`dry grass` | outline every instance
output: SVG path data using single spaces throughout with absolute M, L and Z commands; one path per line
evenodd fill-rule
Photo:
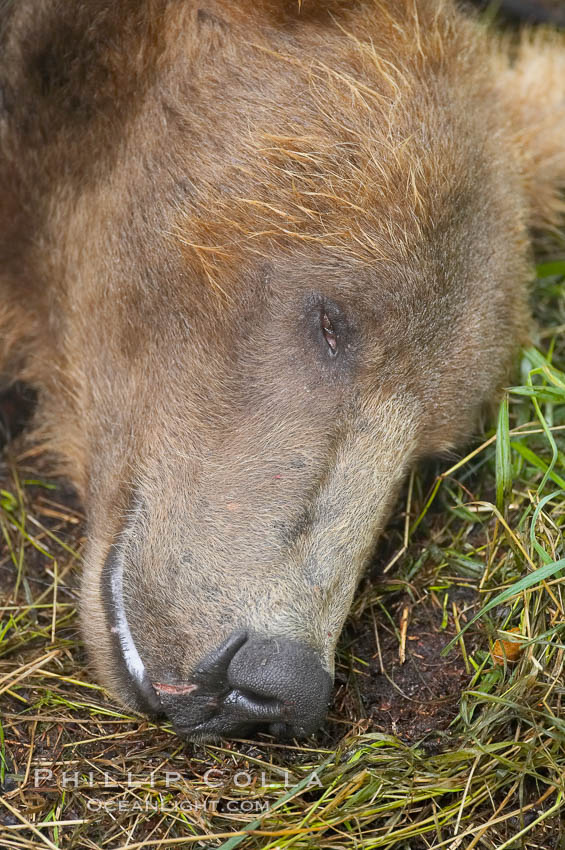
M 377 557 L 384 574 L 366 579 L 340 646 L 335 703 L 324 731 L 307 744 L 280 744 L 268 739 L 202 747 L 183 743 L 167 728 L 125 715 L 94 682 L 86 666 L 77 628 L 78 575 L 84 527 L 81 511 L 64 485 L 43 476 L 40 458 L 18 452 L 17 442 L 5 451 L 0 470 L 0 791 L 0 848 L 112 848 L 171 847 L 352 848 L 539 848 L 553 850 L 565 847 L 565 595 L 563 527 L 565 519 L 565 261 L 541 268 L 535 297 L 540 329 L 536 353 L 523 357 L 523 387 L 510 393 L 495 430 L 451 468 L 422 469 L 412 479 Z M 484 615 L 458 638 L 448 656 L 439 652 L 480 609 Z

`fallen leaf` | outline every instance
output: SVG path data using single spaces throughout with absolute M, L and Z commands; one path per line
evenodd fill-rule
M 517 661 L 522 651 L 523 647 L 522 643 L 518 641 L 502 640 L 497 640 L 493 646 L 491 654 L 495 664 L 504 665 L 505 661 L 508 663 L 513 663 Z M 520 628 L 515 628 L 508 630 L 511 633 L 520 634 Z

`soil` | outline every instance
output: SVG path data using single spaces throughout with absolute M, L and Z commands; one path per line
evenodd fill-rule
M 367 612 L 359 623 L 348 623 L 343 638 L 340 656 L 349 659 L 350 668 L 347 673 L 338 668 L 336 677 L 337 687 L 329 722 L 335 722 L 346 717 L 358 722 L 362 730 L 394 735 L 408 742 L 420 740 L 428 736 L 440 738 L 457 715 L 460 695 L 470 679 L 460 650 L 456 647 L 446 658 L 440 653 L 458 630 L 451 615 L 445 621 L 442 608 L 438 606 L 431 595 L 426 595 L 417 603 L 407 594 L 388 594 L 386 598 L 387 608 L 393 622 L 398 626 L 407 619 L 405 654 L 402 659 L 398 635 L 382 617 Z M 455 588 L 449 594 L 449 609 L 454 600 L 461 608 L 473 603 L 475 594 Z M 473 649 L 476 638 L 467 641 L 467 649 Z
M 396 636 L 387 631 L 381 639 L 381 657 L 370 655 L 374 645 L 373 636 L 365 629 L 360 636 L 358 656 L 369 661 L 370 676 L 361 680 L 366 684 L 362 695 L 369 706 L 369 715 L 380 731 L 388 731 L 412 739 L 417 739 L 430 732 L 446 728 L 456 714 L 460 694 L 470 678 L 459 651 L 454 651 L 446 659 L 441 653 L 447 642 L 456 632 L 451 618 L 447 629 L 442 629 L 442 612 L 431 605 L 430 599 L 415 608 L 408 597 L 401 597 L 394 606 L 398 612 L 411 611 L 411 619 L 407 630 L 406 659 L 402 664 L 399 655 L 399 646 Z

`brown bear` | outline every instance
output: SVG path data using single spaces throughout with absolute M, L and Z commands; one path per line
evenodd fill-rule
M 331 688 L 335 645 L 356 588 L 408 469 L 420 458 L 457 447 L 473 434 L 481 409 L 496 396 L 527 333 L 532 233 L 560 223 L 559 189 L 565 185 L 565 50 L 563 40 L 546 32 L 504 42 L 445 0 L 76 0 L 20 0 L 3 5 L 0 23 L 0 351 L 3 381 L 24 380 L 38 391 L 37 430 L 82 495 L 88 519 L 82 604 L 83 634 L 99 678 L 126 706 L 168 716 L 180 733 L 197 739 L 265 729 L 276 735 L 308 735 L 323 719 Z

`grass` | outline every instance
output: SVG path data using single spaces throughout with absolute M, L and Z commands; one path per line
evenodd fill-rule
M 41 458 L 12 445 L 4 455 L 0 484 L 0 611 L 0 848 L 143 848 L 160 847 L 409 849 L 536 848 L 558 850 L 565 847 L 565 403 L 565 260 L 540 267 L 534 302 L 540 330 L 534 346 L 522 354 L 521 383 L 506 393 L 495 428 L 464 457 L 449 465 L 419 469 L 408 483 L 395 522 L 386 533 L 377 557 L 384 571 L 365 579 L 339 649 L 336 697 L 326 728 L 312 741 L 285 745 L 268 739 L 196 747 L 178 740 L 169 728 L 125 715 L 93 680 L 86 666 L 77 627 L 78 574 L 85 525 L 79 507 L 63 484 L 44 477 Z

